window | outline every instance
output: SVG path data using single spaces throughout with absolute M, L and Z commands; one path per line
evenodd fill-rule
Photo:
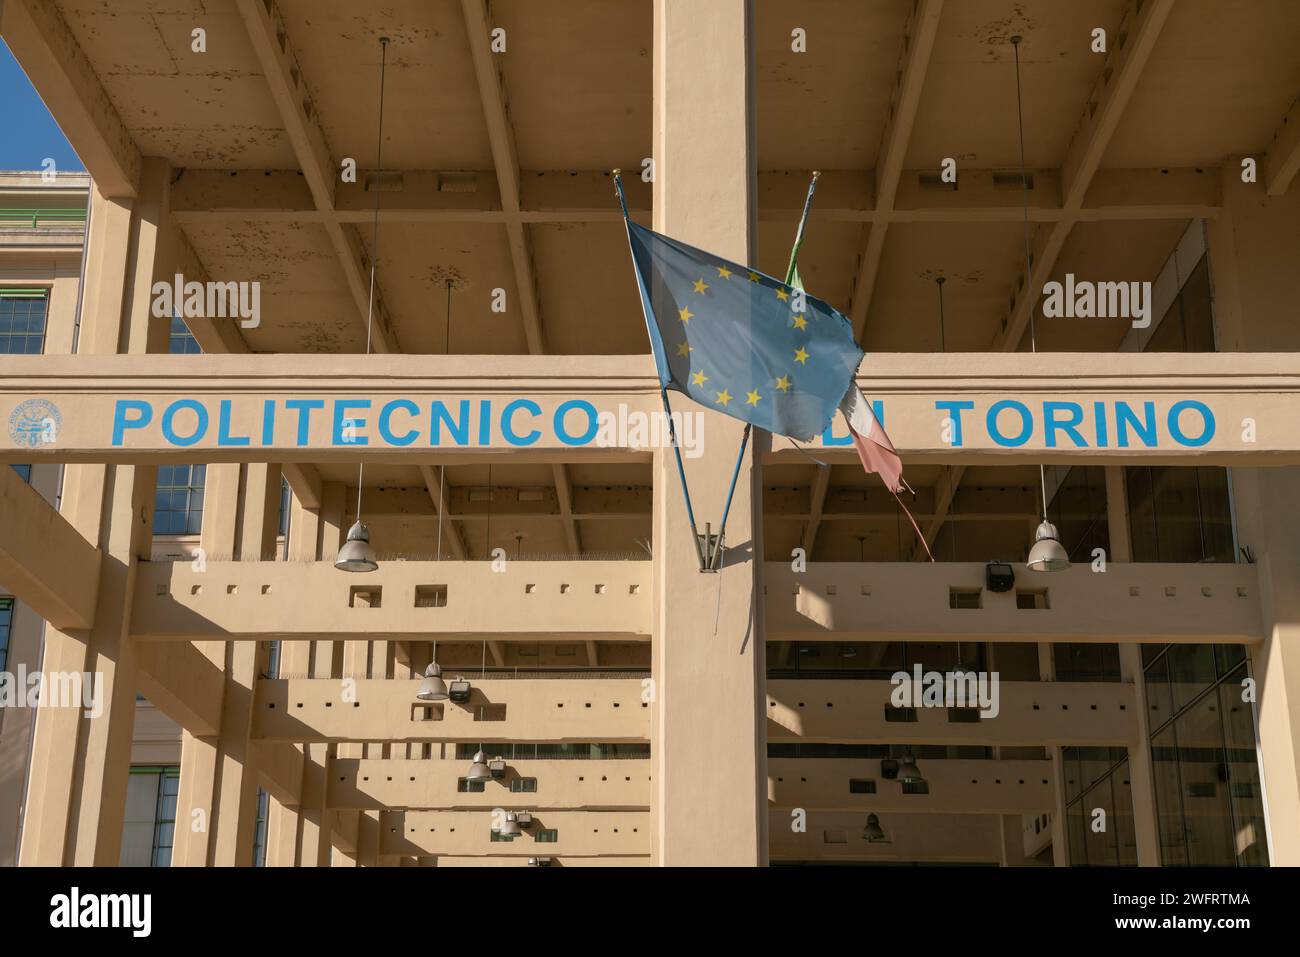
M 269 795 L 265 790 L 259 789 L 257 799 L 257 813 L 254 836 L 253 859 L 253 867 L 266 867 L 266 843 L 269 814 Z
M 179 766 L 133 766 L 130 771 L 126 807 L 124 818 L 122 847 L 119 862 L 122 866 L 167 867 L 171 865 L 179 784 Z
M 537 790 L 537 778 L 515 778 L 510 783 L 510 788 L 512 793 L 535 793 Z
M 469 781 L 464 778 L 459 778 L 457 789 L 458 793 L 482 793 L 485 789 L 485 781 Z
M 495 830 L 490 830 L 490 841 L 493 843 L 509 843 L 513 841 L 513 836 L 506 835 L 502 834 Z
M 41 354 L 43 351 L 49 291 L 41 289 L 0 289 L 0 354 Z
M 4 671 L 7 664 L 7 653 L 12 622 L 13 608 L 13 598 L 0 598 L 0 671 Z
M 169 354 L 198 354 L 202 351 L 197 342 L 182 319 L 177 316 L 172 316 L 169 332 Z
M 558 829 L 542 829 L 537 832 L 535 839 L 537 843 L 554 843 L 558 842 Z
M 159 466 L 156 491 L 153 533 L 159 535 L 175 535 L 198 534 L 201 528 L 205 475 L 205 466 L 201 465 Z
M 1059 642 L 1052 645 L 1055 668 L 1055 680 L 1079 682 L 1119 682 L 1121 678 L 1118 645 L 1111 643 L 1075 643 Z
M 1129 521 L 1134 561 L 1183 563 L 1214 562 L 1230 563 L 1235 560 L 1231 509 L 1227 470 L 1221 467 L 1142 467 L 1125 468 L 1129 505 Z

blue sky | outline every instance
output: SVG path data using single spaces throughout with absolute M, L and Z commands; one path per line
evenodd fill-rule
M 0 39 L 0 103 L 4 103 L 3 116 L 4 133 L 0 137 L 0 170 L 41 170 L 43 158 L 52 157 L 59 171 L 83 171 L 84 167 L 5 44 Z

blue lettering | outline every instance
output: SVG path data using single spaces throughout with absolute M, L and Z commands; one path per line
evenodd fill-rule
M 413 428 L 401 436 L 395 435 L 391 430 L 390 420 L 393 412 L 399 408 L 406 410 L 411 417 L 417 415 L 419 411 L 418 406 L 412 401 L 405 399 L 391 400 L 383 406 L 379 415 L 377 425 L 381 437 L 386 444 L 397 446 L 406 446 L 414 442 L 419 432 Z
M 296 437 L 296 446 L 301 447 L 308 445 L 310 429 L 310 419 L 311 411 L 315 409 L 324 409 L 324 400 L 289 399 L 284 402 L 287 409 L 296 410 L 298 414 L 298 425 Z
M 534 417 L 541 413 L 541 408 L 537 403 L 526 399 L 520 399 L 509 403 L 503 411 L 501 426 L 503 435 L 508 443 L 515 446 L 525 446 L 534 444 L 540 437 L 540 431 L 535 429 L 524 436 L 519 436 L 514 432 L 512 420 L 516 410 L 525 409 Z
M 262 436 L 262 446 L 273 446 L 274 440 L 275 402 L 273 399 L 266 399 L 264 402 L 264 410 Z
M 1086 442 L 1077 429 L 1083 418 L 1082 406 L 1075 402 L 1045 401 L 1043 405 L 1044 413 L 1044 434 L 1046 447 L 1053 448 L 1057 447 L 1056 430 L 1064 430 L 1076 447 L 1086 447 Z M 1068 421 L 1060 421 L 1056 415 L 1060 412 L 1066 412 L 1070 415 Z
M 966 400 L 946 400 L 935 402 L 935 408 L 940 411 L 947 411 L 953 424 L 953 430 L 952 447 L 962 447 L 963 443 L 962 423 L 961 412 L 974 408 L 974 402 Z
M 431 417 L 430 444 L 436 446 L 441 444 L 441 427 L 444 422 L 448 425 L 450 434 L 456 445 L 463 446 L 467 444 L 469 439 L 469 400 L 463 400 L 459 401 L 459 421 L 454 421 L 450 416 L 444 403 L 436 400 L 431 403 Z
M 1121 448 L 1129 447 L 1129 429 L 1131 425 L 1146 447 L 1156 447 L 1157 441 L 1154 402 L 1143 402 L 1144 420 L 1140 422 L 1127 402 L 1119 401 L 1116 403 L 1117 435 L 1117 446 Z
M 1215 418 L 1208 406 L 1198 400 L 1184 400 L 1174 404 L 1170 409 L 1168 416 L 1168 428 L 1175 441 L 1184 446 L 1191 447 L 1199 447 L 1208 443 L 1214 436 L 1216 429 Z M 1181 428 L 1180 417 L 1184 410 L 1195 410 L 1202 417 L 1202 430 L 1200 436 L 1194 439 L 1186 437 Z
M 1018 447 L 1024 445 L 1032 435 L 1033 427 L 1032 418 L 1027 407 L 1023 403 L 1013 400 L 1001 400 L 990 407 L 987 414 L 986 423 L 987 430 L 991 438 L 999 445 L 1005 447 Z M 1019 414 L 1022 420 L 1022 430 L 1019 435 L 1014 438 L 1008 438 L 1002 435 L 998 428 L 998 416 L 1004 409 L 1013 409 Z
M 164 412 L 161 421 L 161 428 L 163 436 L 169 443 L 177 446 L 186 447 L 193 445 L 199 441 L 205 433 L 208 426 L 208 413 L 204 406 L 196 400 L 190 399 L 184 399 L 171 403 Z M 174 431 L 174 418 L 177 412 L 183 409 L 190 409 L 196 414 L 196 424 L 194 432 L 190 436 L 182 437 Z
M 217 442 L 218 446 L 247 446 L 250 442 L 249 437 L 233 437 L 229 434 L 231 413 L 231 399 L 222 399 L 219 404 L 219 425 Z
M 589 444 L 598 431 L 598 418 L 597 411 L 591 402 L 584 400 L 569 400 L 558 406 L 554 414 L 554 428 L 557 436 L 563 444 L 571 446 Z M 575 409 L 580 410 L 588 416 L 588 429 L 585 434 L 575 437 L 569 434 L 565 426 L 565 418 L 568 412 Z
M 370 409 L 372 400 L 358 400 L 337 400 L 334 405 L 332 441 L 334 445 L 369 445 L 368 436 L 357 434 L 357 430 L 365 426 L 366 420 L 343 415 L 347 411 L 353 409 Z M 350 425 L 354 433 L 352 437 L 348 438 L 344 436 L 344 429 Z
M 115 406 L 112 437 L 112 446 L 117 447 L 122 445 L 125 430 L 129 428 L 133 429 L 144 428 L 152 419 L 153 411 L 151 403 L 137 400 L 124 400 L 118 399 Z M 137 413 L 128 419 L 127 412 Z

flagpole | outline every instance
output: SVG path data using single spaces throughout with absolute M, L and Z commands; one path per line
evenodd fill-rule
M 785 285 L 791 285 L 797 279 L 797 257 L 802 244 L 806 225 L 820 172 L 813 171 L 797 230 L 785 278 Z M 743 459 L 752 431 L 752 424 L 746 423 L 726 499 L 717 543 L 720 545 L 723 539 L 730 508 Z M 709 567 L 712 568 L 717 548 L 712 546 L 709 555 Z
M 680 483 L 692 535 L 692 539 L 701 571 L 706 569 L 705 556 L 698 531 L 685 474 L 682 456 L 665 387 L 661 380 L 660 394 L 674 454 Z M 621 170 L 613 169 L 612 174 L 617 196 L 625 221 L 625 226 L 630 222 L 630 218 L 621 179 Z M 629 245 L 631 237 L 629 229 Z

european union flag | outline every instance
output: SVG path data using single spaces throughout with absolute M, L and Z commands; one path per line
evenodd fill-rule
M 850 386 L 864 353 L 853 338 L 851 323 L 842 313 L 798 288 L 645 228 L 627 219 L 628 235 L 653 352 L 662 386 L 683 393 L 709 407 L 768 431 L 807 441 L 824 432 Z

